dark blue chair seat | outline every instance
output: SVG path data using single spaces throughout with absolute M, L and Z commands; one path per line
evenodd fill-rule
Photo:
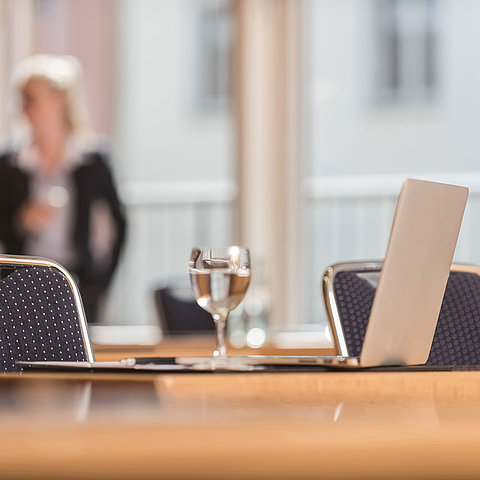
M 445 293 L 427 365 L 443 366 L 480 365 L 480 276 L 470 271 L 451 271 Z M 349 355 L 356 356 L 360 354 L 375 293 L 375 286 L 356 271 L 346 271 L 336 273 L 333 283 L 335 301 Z M 361 272 L 361 264 L 357 267 Z
M 215 325 L 212 316 L 197 304 L 190 289 L 181 289 L 169 287 L 165 287 L 154 290 L 155 302 L 161 325 L 164 334 L 170 335 L 203 333 L 208 332 L 214 333 Z

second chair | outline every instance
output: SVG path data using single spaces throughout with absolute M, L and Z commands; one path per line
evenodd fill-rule
M 480 268 L 469 265 L 452 265 L 427 365 L 443 366 L 480 365 Z M 377 261 L 340 263 L 330 266 L 326 271 L 323 278 L 323 296 L 336 352 L 340 356 L 355 356 L 360 354 L 376 289 L 375 280 L 382 268 L 382 262 Z

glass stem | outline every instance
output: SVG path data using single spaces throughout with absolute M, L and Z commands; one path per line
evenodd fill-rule
M 222 358 L 226 357 L 225 332 L 226 321 L 228 314 L 222 315 L 217 313 L 212 315 L 216 326 L 216 349 L 213 353 L 214 357 L 218 357 Z

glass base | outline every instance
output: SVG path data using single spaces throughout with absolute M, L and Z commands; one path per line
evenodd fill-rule
M 200 362 L 191 365 L 191 368 L 197 370 L 219 370 L 242 371 L 252 371 L 256 369 L 255 366 L 246 364 L 235 358 L 230 357 L 216 356 L 211 357 L 207 357 Z

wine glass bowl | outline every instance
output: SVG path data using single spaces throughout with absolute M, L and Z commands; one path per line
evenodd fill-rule
M 216 348 L 213 354 L 213 358 L 210 364 L 212 368 L 228 368 L 228 358 L 226 354 L 225 337 L 226 320 L 230 311 L 237 307 L 244 298 L 250 282 L 250 257 L 248 249 L 235 246 L 216 248 L 193 248 L 191 254 L 189 265 L 189 270 L 192 289 L 198 305 L 211 314 L 216 326 Z

